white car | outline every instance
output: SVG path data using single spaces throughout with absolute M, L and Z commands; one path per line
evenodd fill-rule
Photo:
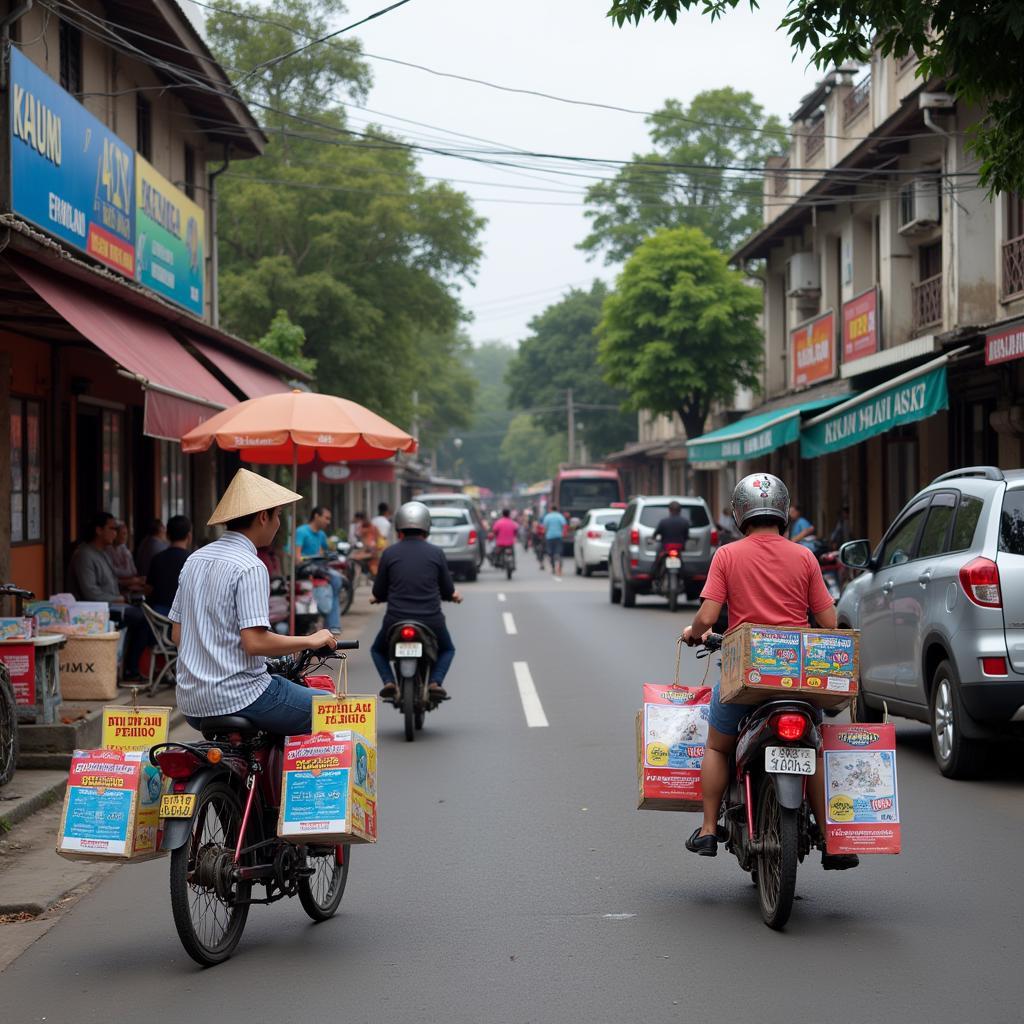
M 573 550 L 575 570 L 577 575 L 591 576 L 595 570 L 607 569 L 609 552 L 614 535 L 614 529 L 608 529 L 609 524 L 614 528 L 622 517 L 623 510 L 614 508 L 597 508 L 588 511 L 575 532 Z

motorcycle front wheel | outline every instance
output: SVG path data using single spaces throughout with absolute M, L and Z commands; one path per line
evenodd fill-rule
M 769 775 L 763 779 L 759 796 L 756 822 L 761 849 L 757 856 L 757 886 L 761 911 L 764 922 L 773 929 L 782 929 L 789 919 L 795 894 L 795 886 L 798 861 L 798 835 L 797 810 L 783 808 L 778 800 L 774 777 Z
M 311 848 L 307 854 L 307 865 L 313 868 L 313 874 L 299 879 L 297 891 L 301 905 L 311 919 L 318 922 L 326 921 L 335 914 L 339 906 L 346 887 L 352 847 L 348 845 L 328 848 Z

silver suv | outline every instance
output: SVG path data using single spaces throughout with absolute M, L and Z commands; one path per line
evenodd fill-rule
M 971 777 L 984 767 L 987 745 L 993 740 L 1024 733 L 1024 470 L 1004 472 L 994 467 L 973 467 L 941 475 L 908 503 L 872 553 L 868 540 L 852 541 L 839 552 L 845 566 L 863 572 L 844 591 L 836 607 L 840 627 L 861 629 L 861 689 L 853 710 L 858 721 L 880 722 L 884 703 L 892 713 L 930 723 L 934 756 L 943 775 L 953 778 Z
M 642 496 L 633 498 L 628 504 L 617 527 L 609 523 L 607 528 L 615 531 L 609 554 L 609 569 L 610 601 L 628 607 L 634 607 L 637 595 L 652 593 L 652 574 L 661 543 L 652 537 L 658 524 L 668 514 L 669 504 L 674 501 L 682 505 L 682 515 L 688 519 L 691 528 L 682 558 L 687 600 L 695 600 L 704 586 L 717 539 L 717 531 L 712 524 L 708 506 L 702 498 L 677 496 Z

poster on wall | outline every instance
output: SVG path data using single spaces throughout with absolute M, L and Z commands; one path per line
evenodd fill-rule
M 835 316 L 832 310 L 805 322 L 790 332 L 790 347 L 792 371 L 792 385 L 794 389 L 806 388 L 816 383 L 833 378 L 836 374 Z
M 11 207 L 15 213 L 109 267 L 131 277 L 135 275 L 134 216 L 134 152 L 16 48 L 11 48 L 9 104 Z
M 843 304 L 842 313 L 843 362 L 847 363 L 877 352 L 879 348 L 878 290 L 876 285 Z
M 205 222 L 203 210 L 159 173 L 144 158 L 135 154 L 136 207 L 136 280 L 168 299 L 201 316 L 204 309 L 205 260 L 204 256 Z

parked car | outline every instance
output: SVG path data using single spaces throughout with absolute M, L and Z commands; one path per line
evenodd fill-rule
M 881 722 L 884 710 L 930 724 L 934 756 L 943 775 L 953 778 L 969 777 L 982 769 L 992 740 L 1024 736 L 1024 470 L 1002 471 L 994 467 L 973 467 L 944 474 L 915 496 L 897 517 L 873 552 L 867 540 L 852 541 L 839 549 L 843 564 L 862 573 L 846 587 L 836 607 L 840 627 L 861 629 L 861 678 L 853 713 L 858 721 Z
M 576 575 L 591 576 L 594 571 L 607 569 L 609 552 L 611 547 L 614 529 L 622 518 L 623 508 L 596 508 L 587 512 L 574 535 L 573 548 L 573 556 Z
M 431 530 L 427 540 L 442 549 L 453 575 L 461 575 L 470 581 L 476 580 L 478 572 L 478 545 L 479 531 L 472 518 L 470 511 L 464 507 L 431 507 Z
M 668 505 L 675 500 L 682 506 L 682 514 L 689 519 L 690 531 L 683 557 L 683 568 L 687 600 L 695 600 L 703 587 L 718 538 L 707 504 L 702 498 L 664 495 L 635 497 L 628 504 L 615 531 L 609 555 L 609 589 L 611 602 L 633 608 L 637 595 L 651 593 L 653 568 L 661 545 L 653 536 L 658 523 L 668 515 Z
M 416 497 L 416 500 L 426 504 L 432 511 L 436 508 L 463 508 L 469 513 L 477 535 L 478 554 L 476 564 L 477 570 L 481 567 L 485 559 L 487 530 L 480 508 L 476 501 L 467 495 L 459 493 L 427 493 Z

